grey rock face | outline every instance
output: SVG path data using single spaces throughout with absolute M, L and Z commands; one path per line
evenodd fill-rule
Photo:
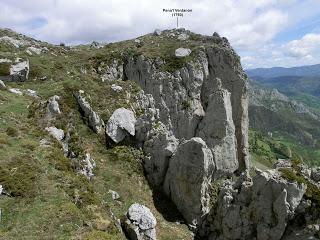
M 247 84 L 246 76 L 243 72 L 238 58 L 227 43 L 224 48 L 208 48 L 198 51 L 191 62 L 187 63 L 185 67 L 178 69 L 173 73 L 162 72 L 157 64 L 143 56 L 131 57 L 127 59 L 124 65 L 124 76 L 128 79 L 136 81 L 147 95 L 152 95 L 152 104 L 140 104 L 145 111 L 143 115 L 138 118 L 136 125 L 136 137 L 142 144 L 146 157 L 144 164 L 147 176 L 152 184 L 165 188 L 163 184 L 168 182 L 180 190 L 186 185 L 191 184 L 186 178 L 184 183 L 172 177 L 172 181 L 166 180 L 169 173 L 177 171 L 178 167 L 172 161 L 178 159 L 177 152 L 181 154 L 179 142 L 197 137 L 201 138 L 211 153 L 214 168 L 209 176 L 213 179 L 232 174 L 235 171 L 241 171 L 249 167 L 248 144 L 248 113 Z M 200 225 L 199 218 L 205 211 L 199 210 L 201 199 L 210 199 L 205 192 L 197 192 L 194 197 L 190 199 L 186 192 L 181 191 L 180 198 L 186 200 L 185 205 L 180 210 L 189 223 L 196 222 Z M 203 189 L 207 189 L 209 184 L 208 177 L 204 171 L 201 176 L 207 176 L 199 179 L 198 186 L 203 185 Z M 193 166 L 188 165 L 192 160 L 191 156 L 184 155 L 186 172 L 190 172 Z M 171 191 L 167 190 L 167 194 L 172 198 Z M 175 203 L 180 206 L 180 202 L 176 198 Z M 192 204 L 197 199 L 199 204 Z M 200 156 L 199 165 L 203 162 Z M 191 207 L 187 211 L 187 206 Z
M 176 150 L 178 144 L 178 140 L 174 137 L 172 133 L 167 130 L 164 125 L 159 122 L 157 127 L 153 132 L 154 135 L 148 140 L 144 144 L 144 150 L 147 154 L 144 161 L 144 167 L 147 173 L 147 177 L 152 184 L 159 186 L 163 184 L 169 165 L 170 158 Z
M 19 60 L 15 62 L 17 63 L 12 64 L 10 70 L 10 74 L 12 82 L 13 81 L 25 81 L 28 79 L 29 71 L 29 61 L 22 61 L 20 62 Z
M 130 110 L 124 108 L 120 108 L 116 110 L 115 110 L 112 115 L 108 121 L 106 128 L 106 133 L 115 143 L 119 143 L 121 141 L 129 134 L 132 136 L 136 135 L 135 134 L 135 127 L 136 119 L 133 112 Z
M 151 212 L 150 209 L 144 206 L 137 203 L 133 203 L 129 208 L 126 216 L 127 218 L 123 223 L 124 229 L 130 239 L 135 240 L 156 240 L 156 232 L 155 227 L 157 223 L 156 219 L 155 218 Z
M 207 147 L 205 142 L 200 138 L 193 138 L 182 143 L 174 154 L 170 161 L 168 171 L 165 178 L 164 186 L 164 190 L 168 196 L 170 196 L 173 201 L 176 205 L 178 209 L 182 212 L 188 223 L 196 225 L 201 221 L 201 216 L 209 212 L 209 187 L 215 168 L 213 156 L 211 150 Z
M 83 95 L 84 92 L 80 90 L 75 96 L 80 107 L 82 111 L 85 118 L 87 118 L 89 127 L 93 129 L 93 131 L 99 134 L 103 132 L 104 130 L 104 123 L 102 119 L 100 117 L 91 107 L 89 103 L 88 103 Z
M 179 48 L 175 50 L 175 56 L 178 57 L 185 57 L 191 54 L 191 50 L 187 48 Z
M 100 67 L 99 65 L 98 71 L 101 76 L 101 78 L 103 82 L 108 81 L 112 81 L 120 79 L 124 78 L 123 77 L 123 65 L 118 62 L 118 60 L 114 60 L 110 65 L 105 65 L 103 62 Z
M 298 184 L 294 182 L 290 182 L 280 177 L 280 174 L 274 170 L 263 172 L 259 172 L 252 180 L 249 178 L 234 184 L 226 181 L 219 194 L 216 210 L 210 213 L 208 219 L 210 223 L 206 233 L 212 237 L 211 239 L 227 240 L 232 239 L 246 239 L 277 240 L 281 238 L 285 231 L 288 221 L 294 217 L 294 212 L 301 200 L 306 190 L 306 186 Z M 210 216 L 212 217 L 210 222 Z

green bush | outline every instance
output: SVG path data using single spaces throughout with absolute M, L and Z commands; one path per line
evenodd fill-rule
M 8 127 L 6 130 L 7 135 L 13 137 L 17 137 L 18 135 L 18 130 L 12 127 Z
M 9 63 L 0 63 L 0 76 L 6 76 L 10 75 L 10 70 L 11 64 Z

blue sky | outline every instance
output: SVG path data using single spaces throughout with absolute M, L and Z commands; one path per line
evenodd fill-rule
M 209 35 L 216 31 L 221 35 L 227 37 L 242 59 L 242 63 L 245 68 L 280 66 L 287 67 L 320 63 L 320 0 L 192 0 L 67 0 L 30 0 L 26 1 L 16 0 L 0 0 L 0 28 L 10 28 L 16 31 L 47 42 L 56 43 L 64 42 L 70 44 L 88 43 L 92 41 L 109 42 L 133 38 L 151 32 L 156 28 L 166 29 L 175 27 L 175 20 L 168 14 L 162 14 L 162 8 L 190 8 L 194 11 L 180 20 L 181 26 L 196 32 Z

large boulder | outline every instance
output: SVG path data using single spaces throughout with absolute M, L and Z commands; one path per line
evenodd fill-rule
M 82 112 L 82 113 L 87 120 L 89 127 L 93 129 L 94 132 L 99 133 L 99 134 L 103 132 L 104 128 L 104 123 L 103 121 L 98 114 L 94 111 L 90 105 L 86 100 L 83 94 L 85 93 L 81 90 L 79 92 L 75 94 L 76 99 Z
M 187 48 L 179 48 L 175 50 L 175 56 L 178 57 L 185 57 L 190 55 L 191 54 L 191 50 Z
M 185 218 L 188 223 L 195 225 L 199 224 L 203 215 L 209 212 L 209 204 L 210 200 L 209 191 L 212 176 L 215 170 L 215 165 L 212 153 L 204 141 L 200 138 L 193 138 L 182 143 L 174 154 L 170 161 L 164 184 L 164 190 L 167 195 L 171 197 L 171 198 Z
M 125 137 L 129 135 L 134 136 L 135 134 L 135 127 L 136 119 L 134 113 L 130 110 L 124 108 L 120 108 L 116 110 L 115 110 L 110 118 L 107 123 L 106 130 L 106 134 L 116 143 L 118 143 L 124 139 Z
M 130 206 L 126 215 L 126 219 L 124 220 L 122 224 L 127 235 L 131 240 L 156 240 L 156 231 L 155 229 L 157 222 L 155 218 L 151 212 L 150 209 L 144 206 L 137 203 L 135 203 Z
M 23 61 L 19 59 L 15 63 L 11 65 L 10 72 L 11 80 L 14 81 L 25 81 L 28 79 L 29 71 L 29 60 Z

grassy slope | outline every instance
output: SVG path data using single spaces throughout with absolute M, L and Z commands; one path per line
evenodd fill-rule
M 122 106 L 129 108 L 135 94 L 140 90 L 132 81 L 118 82 L 124 89 L 123 93 L 113 93 L 110 87 L 112 83 L 102 83 L 91 67 L 103 60 L 107 60 L 113 55 L 112 50 L 129 49 L 133 41 L 121 42 L 112 48 L 108 47 L 98 50 L 90 50 L 85 46 L 70 50 L 60 47 L 49 46 L 50 53 L 30 56 L 26 55 L 23 48 L 18 51 L 7 46 L 0 51 L 3 57 L 12 57 L 12 52 L 17 52 L 17 56 L 29 59 L 31 67 L 30 81 L 22 83 L 9 83 L 10 87 L 37 90 L 42 100 L 56 94 L 62 96 L 61 105 L 64 117 L 56 122 L 57 127 L 63 127 L 67 120 L 68 112 L 72 111 L 74 115 L 76 128 L 80 139 L 79 146 L 90 152 L 97 165 L 95 172 L 95 177 L 92 182 L 74 173 L 68 160 L 64 158 L 60 146 L 51 139 L 52 143 L 49 147 L 40 147 L 39 141 L 48 135 L 38 123 L 39 117 L 33 110 L 33 99 L 26 96 L 19 96 L 1 90 L 0 101 L 1 122 L 0 129 L 0 182 L 12 196 L 0 196 L 0 208 L 2 208 L 2 222 L 0 226 L 0 239 L 123 239 L 112 222 L 110 210 L 115 214 L 117 218 L 121 218 L 132 203 L 137 202 L 147 205 L 158 219 L 157 233 L 158 239 L 191 239 L 190 231 L 184 224 L 179 225 L 174 222 L 181 219 L 173 205 L 156 191 L 152 191 L 144 177 L 141 165 L 142 155 L 141 151 L 128 145 L 106 148 L 104 138 L 95 134 L 86 126 L 77 110 L 77 106 L 71 92 L 81 89 L 85 90 L 88 98 L 95 110 L 99 112 L 106 121 L 115 109 Z M 117 191 L 121 197 L 120 201 L 113 201 L 108 191 L 110 189 Z M 108 227 L 107 231 L 102 231 L 100 226 L 107 223 Z M 89 74 L 81 74 L 80 68 L 86 69 Z M 44 76 L 48 78 L 43 81 L 38 80 Z M 127 92 L 132 93 L 129 98 Z M 80 197 L 80 201 L 75 200 Z

